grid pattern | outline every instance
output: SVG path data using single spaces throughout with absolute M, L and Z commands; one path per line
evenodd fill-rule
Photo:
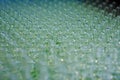
M 89 5 L 89 7 L 85 7 L 85 4 L 81 4 L 76 1 L 72 0 L 67 1 L 63 0 L 60 1 L 56 0 L 46 1 L 48 0 L 34 1 L 19 1 L 10 1 L 2 2 L 1 0 L 0 7 L 0 80 L 119 80 L 120 78 L 120 17 L 112 18 L 111 15 L 103 15 L 103 11 L 98 10 Z

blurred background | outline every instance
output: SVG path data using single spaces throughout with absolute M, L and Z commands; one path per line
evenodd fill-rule
M 120 80 L 120 4 L 119 0 L 0 0 L 0 80 Z

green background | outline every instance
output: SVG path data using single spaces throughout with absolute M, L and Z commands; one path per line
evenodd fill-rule
M 0 80 L 119 80 L 120 78 L 120 16 L 112 18 L 112 14 L 104 14 L 104 11 L 91 6 L 84 3 L 82 4 L 79 2 L 72 0 L 53 0 L 49 1 L 45 0 L 23 1 L 19 1 L 14 1 L 0 2 Z

